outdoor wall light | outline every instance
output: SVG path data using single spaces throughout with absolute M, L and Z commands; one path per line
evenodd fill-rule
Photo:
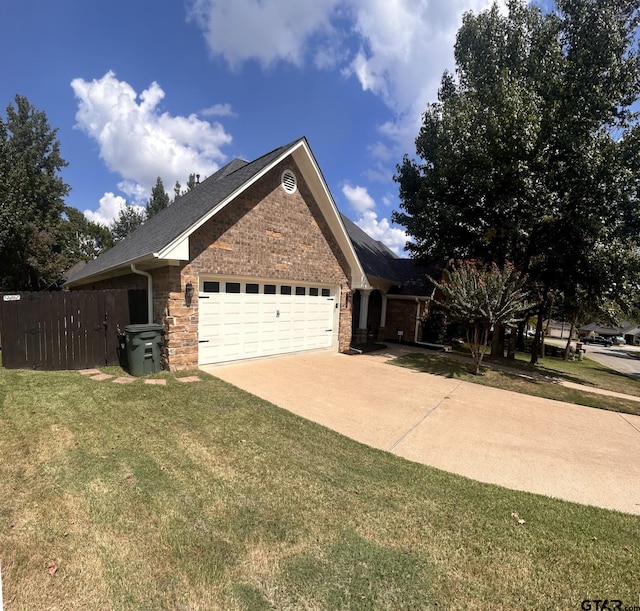
M 194 292 L 194 288 L 192 283 L 191 282 L 187 282 L 185 288 L 185 300 L 187 303 L 187 305 L 190 305 Z

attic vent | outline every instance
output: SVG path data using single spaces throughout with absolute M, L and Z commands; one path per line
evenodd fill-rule
M 295 193 L 297 186 L 297 180 L 295 174 L 290 170 L 285 170 L 282 175 L 281 180 L 283 188 L 287 194 L 291 194 Z

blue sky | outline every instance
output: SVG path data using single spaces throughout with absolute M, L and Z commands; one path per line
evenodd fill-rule
M 302 135 L 307 137 L 339 209 L 375 237 L 401 253 L 407 236 L 388 221 L 398 203 L 397 186 L 391 178 L 404 153 L 412 154 L 421 116 L 428 102 L 434 100 L 442 71 L 453 68 L 453 45 L 464 11 L 487 9 L 490 0 L 162 0 L 112 0 L 105 2 L 74 0 L 4 0 L 2 13 L 3 35 L 0 39 L 0 106 L 3 112 L 17 94 L 25 95 L 37 109 L 45 111 L 52 127 L 57 128 L 63 156 L 69 163 L 62 176 L 72 189 L 66 203 L 83 211 L 90 219 L 108 223 L 125 201 L 143 206 L 158 175 L 171 195 L 177 179 L 184 185 L 190 172 L 209 175 L 235 157 L 251 160 Z

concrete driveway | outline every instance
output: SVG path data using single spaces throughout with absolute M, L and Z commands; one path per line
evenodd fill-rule
M 361 442 L 408 459 L 488 483 L 640 515 L 640 417 L 590 408 L 509 392 L 393 366 L 387 362 L 393 355 L 419 350 L 394 347 L 386 351 L 355 356 L 326 352 L 308 353 L 205 368 L 207 372 L 301 416 Z

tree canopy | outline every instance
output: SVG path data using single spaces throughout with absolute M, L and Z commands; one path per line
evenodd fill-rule
M 40 290 L 48 288 L 60 278 L 64 268 L 65 260 L 59 231 L 64 209 L 64 199 L 70 189 L 58 173 L 67 165 L 61 154 L 56 129 L 51 128 L 44 112 L 36 110 L 24 96 L 16 95 L 14 104 L 10 104 L 6 110 L 6 119 L 0 118 L 0 258 L 2 262 L 0 269 L 0 290 Z
M 480 367 L 488 345 L 489 332 L 497 325 L 510 326 L 520 322 L 529 306 L 525 281 L 511 264 L 507 263 L 501 269 L 495 264 L 489 266 L 470 260 L 450 264 L 444 271 L 442 282 L 433 281 L 442 297 L 436 300 L 437 304 L 443 307 L 452 320 L 462 324 L 466 328 L 467 338 L 475 365 L 475 375 L 479 373 Z
M 146 218 L 149 219 L 163 209 L 167 207 L 171 204 L 171 200 L 166 192 L 161 178 L 157 177 L 156 183 L 151 191 L 151 197 L 146 206 Z
M 519 0 L 510 0 L 506 15 L 496 5 L 480 14 L 466 13 L 455 44 L 456 74 L 443 74 L 438 101 L 427 106 L 416 142 L 417 161 L 405 156 L 396 176 L 400 192 L 400 208 L 393 216 L 414 240 L 407 247 L 418 259 L 473 258 L 502 265 L 510 260 L 540 293 L 541 312 L 550 292 L 571 293 L 576 301 L 597 294 L 620 302 L 636 278 L 640 232 L 639 167 L 640 137 L 632 104 L 640 98 L 639 62 L 637 45 L 638 3 L 625 0 L 559 0 L 550 14 Z
M 147 220 L 147 216 L 143 209 L 127 204 L 121 207 L 118 217 L 108 226 L 115 243 L 127 237 Z
M 81 211 L 71 206 L 65 206 L 63 220 L 60 226 L 59 234 L 64 245 L 63 253 L 65 258 L 64 265 L 66 270 L 79 261 L 90 261 L 113 246 L 114 240 L 109 228 L 104 225 L 95 222 L 89 221 Z

